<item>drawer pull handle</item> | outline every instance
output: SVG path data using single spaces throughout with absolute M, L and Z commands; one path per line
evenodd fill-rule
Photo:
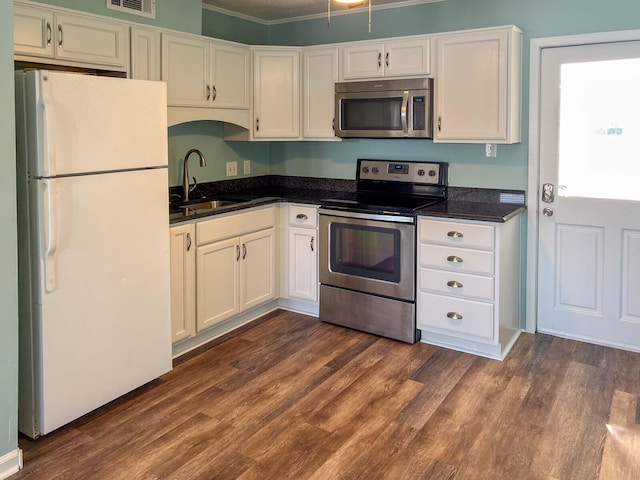
M 463 318 L 464 317 L 460 314 L 456 312 L 449 312 L 448 311 L 447 316 L 449 319 L 458 320 L 462 320 Z
M 297 214 L 296 219 L 304 221 L 306 221 L 308 218 L 306 214 L 300 213 L 301 214 Z
M 447 286 L 453 288 L 463 288 L 463 284 L 459 283 L 461 282 L 453 281 L 449 281 L 448 283 L 447 281 Z
M 464 236 L 461 232 L 455 231 L 449 231 L 447 234 L 448 237 L 455 238 L 463 238 Z
M 463 263 L 463 259 L 457 256 L 451 256 L 447 257 L 447 259 L 448 262 L 457 263 Z

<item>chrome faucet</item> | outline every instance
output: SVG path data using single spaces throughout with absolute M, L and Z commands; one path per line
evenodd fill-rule
M 194 184 L 191 186 L 189 183 L 188 162 L 189 156 L 193 153 L 197 154 L 200 159 L 200 166 L 205 168 L 206 164 L 206 160 L 201 151 L 197 149 L 190 149 L 186 154 L 184 158 L 183 165 L 183 180 L 182 184 L 183 190 L 183 201 L 189 201 L 189 193 L 193 191 L 196 188 L 197 184 L 195 177 L 193 177 Z

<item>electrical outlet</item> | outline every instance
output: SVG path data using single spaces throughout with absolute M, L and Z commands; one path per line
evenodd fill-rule
M 249 175 L 251 172 L 251 161 L 249 160 L 244 160 L 243 165 L 243 171 L 244 175 Z
M 485 156 L 488 157 L 496 157 L 497 151 L 496 153 L 497 148 L 497 144 L 486 143 L 485 148 Z
M 227 162 L 226 165 L 226 176 L 237 176 L 238 174 L 237 166 L 237 162 L 233 161 L 235 162 Z

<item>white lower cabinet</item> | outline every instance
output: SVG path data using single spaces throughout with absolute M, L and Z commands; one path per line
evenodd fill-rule
M 277 211 L 276 207 L 261 209 L 239 213 L 197 223 L 196 228 L 197 241 L 196 282 L 197 301 L 196 316 L 197 333 L 207 329 L 252 308 L 276 298 L 276 223 Z
M 417 322 L 424 342 L 503 360 L 520 333 L 520 316 L 521 304 L 520 273 L 521 251 L 520 214 L 504 223 L 496 223 L 450 220 L 422 217 L 418 220 Z
M 171 278 L 171 303 L 172 337 L 173 344 L 179 342 L 195 335 L 195 263 L 196 259 L 195 236 L 195 224 L 186 224 L 170 228 L 170 256 Z
M 288 300 L 307 302 L 307 305 L 317 304 L 318 298 L 318 279 L 317 206 L 291 204 L 283 208 L 283 231 L 287 231 L 286 240 L 283 234 L 282 256 L 283 262 L 282 289 L 281 296 Z M 306 308 L 300 303 L 296 308 L 301 309 Z

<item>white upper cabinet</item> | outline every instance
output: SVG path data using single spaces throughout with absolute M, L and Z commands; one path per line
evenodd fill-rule
M 135 27 L 131 27 L 130 44 L 131 65 L 130 74 L 131 78 L 145 80 L 160 80 L 161 76 L 160 67 L 160 35 L 159 30 L 149 28 Z
M 249 49 L 243 47 L 205 39 L 197 36 L 162 33 L 162 79 L 167 82 L 168 100 L 169 106 L 249 109 Z
M 296 139 L 300 137 L 300 50 L 289 48 L 254 50 L 254 114 L 253 137 L 257 139 Z
M 303 120 L 303 138 L 316 139 L 335 138 L 334 123 L 335 82 L 338 81 L 338 48 L 323 48 L 321 49 L 305 49 L 303 53 L 303 106 L 302 110 Z
M 128 29 L 124 24 L 99 18 L 94 16 L 59 11 L 16 2 L 14 13 L 14 53 L 18 59 L 28 60 L 32 57 L 46 58 L 50 61 L 67 65 L 92 65 L 122 69 L 126 69 L 128 38 Z
M 520 141 L 521 79 L 521 58 L 522 32 L 515 27 L 508 27 L 442 35 L 435 38 L 436 61 L 434 135 L 434 142 L 471 143 L 516 143 Z
M 384 42 L 358 42 L 341 47 L 341 80 L 367 79 L 383 77 L 429 75 L 431 71 L 430 64 L 430 38 L 421 36 L 408 39 L 391 40 Z

